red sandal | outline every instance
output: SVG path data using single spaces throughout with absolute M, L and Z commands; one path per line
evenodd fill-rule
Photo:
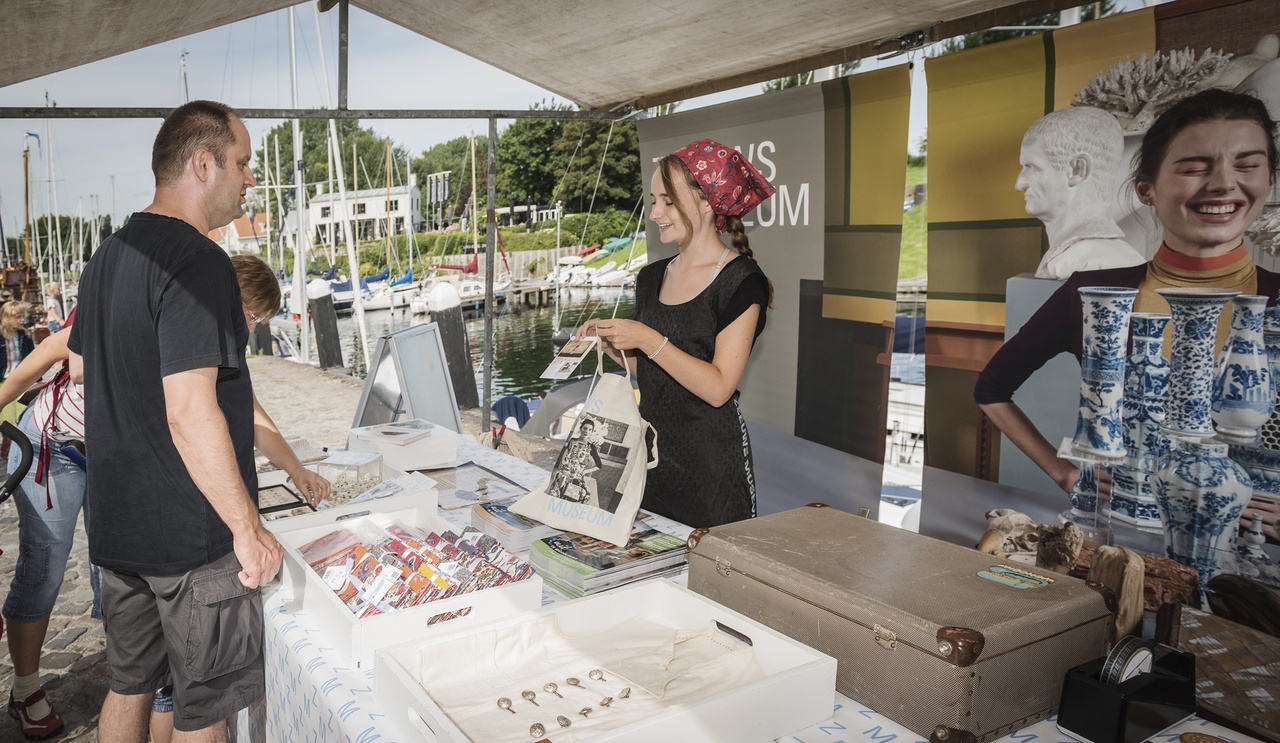
M 25 710 L 30 707 L 36 705 L 45 698 L 44 690 L 40 689 L 22 701 L 15 701 L 11 691 L 8 710 L 10 716 L 19 721 L 24 735 L 31 739 L 40 739 L 49 737 L 62 731 L 64 723 L 53 708 L 52 703 L 49 703 L 50 712 L 44 717 L 38 720 L 31 719 Z

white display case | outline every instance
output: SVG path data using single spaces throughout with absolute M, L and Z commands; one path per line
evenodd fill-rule
M 686 741 L 740 743 L 772 741 L 830 718 L 835 696 L 836 660 L 669 581 L 655 580 L 560 604 L 530 614 L 473 627 L 465 632 L 500 631 L 552 613 L 563 636 L 594 635 L 628 619 L 639 618 L 673 629 L 705 628 L 716 622 L 736 636 L 748 637 L 764 677 L 689 704 L 672 706 L 641 721 L 577 739 L 578 743 L 649 743 L 653 741 Z M 484 743 L 470 738 L 445 714 L 417 680 L 416 666 L 422 654 L 434 645 L 461 636 L 457 632 L 384 648 L 375 653 L 375 698 L 400 740 L 439 743 Z M 555 742 L 559 728 L 551 721 L 544 736 Z
M 457 442 L 458 434 L 451 430 L 420 419 L 412 419 L 389 423 L 353 428 L 349 432 L 347 445 L 348 451 L 378 453 L 388 465 L 406 471 L 441 468 L 447 466 L 454 466 L 457 461 Z
M 303 611 L 307 612 L 315 625 L 344 659 L 357 668 L 367 668 L 373 663 L 374 653 L 379 648 L 423 637 L 443 628 L 463 628 L 533 610 L 541 605 L 543 582 L 536 574 L 520 581 L 428 602 L 420 605 L 365 618 L 357 617 L 304 559 L 299 548 L 338 529 L 363 523 L 383 528 L 395 523 L 439 533 L 460 530 L 437 516 L 435 492 L 426 493 L 397 495 L 365 503 L 350 504 L 271 524 L 284 550 L 281 579 Z M 470 609 L 470 614 L 434 624 L 428 624 L 435 615 L 460 611 Z

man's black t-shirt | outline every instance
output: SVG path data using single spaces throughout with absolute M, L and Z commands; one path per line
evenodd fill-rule
M 209 563 L 232 551 L 232 534 L 194 484 L 174 444 L 167 421 L 163 376 L 200 368 L 219 367 L 216 396 L 228 426 L 241 478 L 256 500 L 256 477 L 254 464 L 252 387 L 244 356 L 248 337 L 236 274 L 227 254 L 183 220 L 147 213 L 135 213 L 126 225 L 104 242 L 86 266 L 80 282 L 78 312 L 68 344 L 71 350 L 83 356 L 87 451 L 92 463 L 87 472 L 87 494 L 94 519 L 89 532 L 90 558 L 100 567 L 149 575 L 178 575 Z

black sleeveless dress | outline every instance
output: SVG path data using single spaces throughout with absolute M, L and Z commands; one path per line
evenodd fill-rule
M 637 354 L 641 415 L 655 428 L 659 463 L 648 475 L 642 507 L 694 527 L 711 527 L 755 516 L 755 485 L 749 439 L 745 421 L 740 410 L 737 390 L 725 405 L 713 407 L 677 383 L 656 361 L 650 362 L 644 354 Z M 769 284 L 755 260 L 739 257 L 727 263 L 709 286 L 690 301 L 676 305 L 663 305 L 658 296 L 670 258 L 644 267 L 637 278 L 635 319 L 668 337 L 669 344 L 705 362 L 713 361 L 716 335 L 755 303 L 761 307 L 755 338 L 763 331 Z

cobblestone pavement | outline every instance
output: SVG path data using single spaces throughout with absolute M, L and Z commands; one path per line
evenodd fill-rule
M 79 525 L 63 586 L 52 616 L 41 667 L 43 685 L 67 727 L 56 741 L 97 741 L 96 726 L 100 705 L 109 684 L 109 671 L 105 661 L 105 638 L 100 622 L 90 618 L 92 594 L 89 585 L 86 535 Z M 362 380 L 320 370 L 273 357 L 253 357 L 249 362 L 257 397 L 287 439 L 301 438 L 332 448 L 345 448 L 346 435 L 360 397 Z M 10 500 L 0 506 L 0 588 L 5 596 L 14 570 L 18 548 L 17 512 Z M 0 695 L 6 700 L 12 683 L 12 669 L 6 643 L 0 643 Z M 24 741 L 16 722 L 0 715 L 0 743 Z M 480 430 L 479 410 L 463 411 L 464 429 L 474 434 Z

